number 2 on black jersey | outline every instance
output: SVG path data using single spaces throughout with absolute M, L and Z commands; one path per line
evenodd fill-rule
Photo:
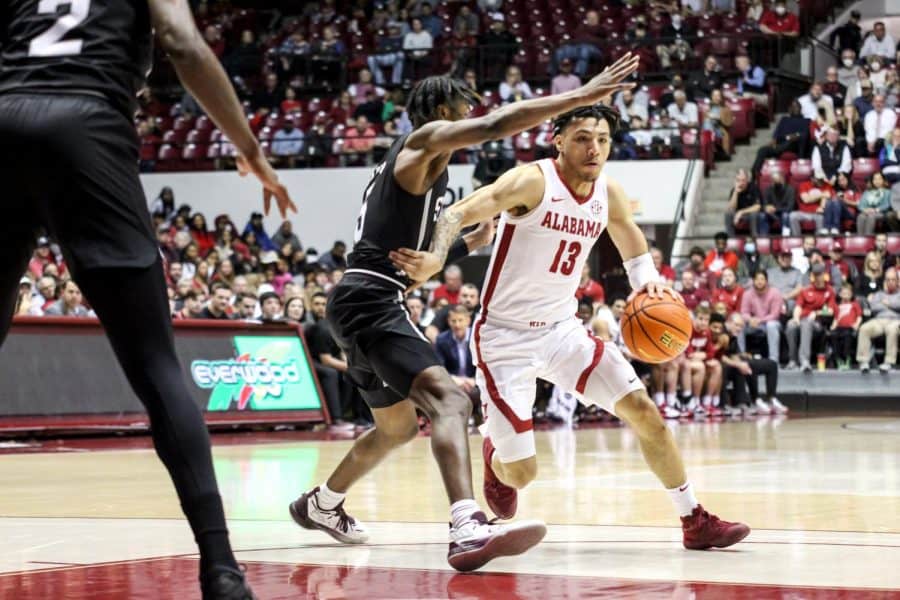
M 30 42 L 28 53 L 28 57 L 54 57 L 76 55 L 81 54 L 83 40 L 79 39 L 61 40 L 66 34 L 83 23 L 89 15 L 91 0 L 41 0 L 38 4 L 38 13 L 42 15 L 46 14 L 55 15 L 60 6 L 69 5 L 69 12 L 56 18 L 51 27 Z
M 362 236 L 364 228 L 366 214 L 368 206 L 367 206 L 369 197 L 374 187 L 379 175 L 383 172 L 386 167 L 386 163 L 382 163 L 375 168 L 372 178 L 364 191 L 363 201 L 357 221 L 354 237 L 354 243 L 358 243 Z

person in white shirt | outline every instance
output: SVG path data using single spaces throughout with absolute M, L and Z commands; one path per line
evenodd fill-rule
M 430 32 L 424 29 L 421 19 L 415 18 L 412 21 L 412 30 L 404 36 L 403 49 L 406 53 L 406 57 L 416 66 L 426 62 L 433 46 L 433 39 Z
M 860 58 L 865 59 L 872 55 L 880 56 L 889 61 L 894 59 L 895 55 L 896 42 L 891 35 L 886 32 L 885 24 L 879 21 L 875 23 L 872 34 L 867 37 L 864 42 L 860 54 Z
M 885 107 L 885 97 L 879 94 L 874 96 L 873 101 L 873 109 L 867 113 L 864 119 L 864 126 L 868 151 L 872 154 L 877 154 L 880 150 L 884 143 L 885 138 L 892 132 L 897 122 L 897 116 L 895 112 Z
M 798 98 L 801 108 L 803 117 L 815 121 L 819 118 L 819 109 L 824 108 L 826 113 L 825 118 L 826 122 L 831 123 L 835 122 L 834 106 L 833 99 L 829 96 L 823 94 L 822 86 L 817 82 L 813 82 L 808 93 Z
M 684 91 L 676 90 L 673 95 L 675 101 L 668 106 L 667 110 L 669 117 L 680 125 L 686 127 L 697 127 L 699 124 L 699 112 L 696 103 L 687 101 L 687 97 Z
M 649 119 L 648 105 L 640 102 L 632 91 L 625 89 L 617 96 L 614 104 L 619 111 L 622 121 L 629 124 L 630 129 L 637 129 L 647 126 Z
M 523 81 L 521 71 L 518 67 L 513 65 L 508 67 L 506 73 L 506 79 L 499 85 L 499 95 L 501 100 L 504 104 L 521 100 L 532 99 L 534 95 L 528 83 Z

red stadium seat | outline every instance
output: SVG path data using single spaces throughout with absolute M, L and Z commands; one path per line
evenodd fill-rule
M 872 174 L 880 170 L 880 165 L 877 158 L 858 158 L 853 160 L 852 173 L 852 178 L 858 189 L 865 189 L 867 183 Z
M 204 144 L 189 144 L 183 149 L 182 158 L 186 160 L 197 160 L 206 158 L 208 147 Z
M 182 131 L 186 132 L 193 128 L 194 121 L 194 117 L 179 116 L 181 117 L 176 118 L 173 124 L 173 129 L 177 131 Z
M 158 156 L 158 160 L 161 162 L 171 161 L 176 160 L 179 156 L 178 150 L 173 146 L 169 144 L 163 144 L 160 148 Z
M 843 243 L 845 255 L 850 256 L 863 257 L 874 248 L 874 236 L 858 236 L 849 236 L 844 239 Z
M 802 183 L 811 179 L 812 175 L 812 169 L 811 160 L 807 159 L 797 159 L 791 163 L 790 174 L 790 184 L 795 187 Z
M 167 144 L 180 145 L 184 143 L 188 132 L 184 131 L 171 130 L 164 133 L 163 138 L 163 142 Z
M 218 129 L 214 129 L 210 132 L 209 141 L 212 142 L 220 142 L 222 139 L 222 132 Z
M 274 134 L 273 128 L 267 126 L 262 128 L 259 132 L 258 139 L 262 141 L 267 141 L 271 140 Z
M 211 159 L 218 159 L 221 154 L 221 147 L 219 143 L 214 143 L 209 145 L 206 158 Z
M 772 253 L 772 239 L 768 237 L 760 237 L 756 239 L 757 251 L 760 255 L 767 255 Z
M 194 127 L 197 131 L 209 132 L 215 129 L 215 125 L 210 118 L 205 115 L 200 115 L 202 116 L 198 117 Z
M 887 251 L 889 255 L 895 255 L 900 254 L 900 235 L 887 235 Z
M 816 241 L 816 248 L 826 255 L 831 249 L 834 243 L 834 238 L 830 237 L 819 237 Z
M 727 247 L 728 249 L 739 253 L 743 251 L 745 240 L 743 237 L 737 237 L 735 238 L 729 238 L 727 241 Z
M 189 144 L 203 144 L 208 143 L 211 131 L 209 130 L 202 131 L 197 129 L 189 131 L 185 140 Z

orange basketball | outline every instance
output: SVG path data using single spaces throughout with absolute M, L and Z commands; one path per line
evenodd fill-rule
M 692 321 L 690 312 L 683 303 L 666 294 L 661 298 L 652 298 L 646 293 L 640 293 L 627 305 L 621 320 L 621 329 L 624 342 L 634 357 L 643 362 L 655 364 L 667 362 L 675 358 L 685 350 L 690 341 L 692 333 Z

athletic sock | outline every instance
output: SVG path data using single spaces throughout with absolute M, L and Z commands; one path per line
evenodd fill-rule
M 458 528 L 471 520 L 471 516 L 479 510 L 479 506 L 474 499 L 464 499 L 453 503 L 450 508 L 451 518 L 453 528 Z
M 317 503 L 319 507 L 325 510 L 330 510 L 334 508 L 345 499 L 346 494 L 333 491 L 329 489 L 326 483 L 324 483 L 319 487 L 319 491 L 317 495 Z
M 663 406 L 665 401 L 665 397 L 663 392 L 654 392 L 653 397 L 654 403 L 658 406 Z
M 702 397 L 702 403 L 703 407 L 708 407 L 712 405 L 712 398 L 710 395 L 706 395 Z
M 682 486 L 670 489 L 666 489 L 680 517 L 689 516 L 692 514 L 694 508 L 699 505 L 697 500 L 694 495 L 692 486 L 689 482 L 685 482 Z
M 671 393 L 666 393 L 665 398 L 666 404 L 671 407 L 677 407 L 678 403 L 675 392 Z

